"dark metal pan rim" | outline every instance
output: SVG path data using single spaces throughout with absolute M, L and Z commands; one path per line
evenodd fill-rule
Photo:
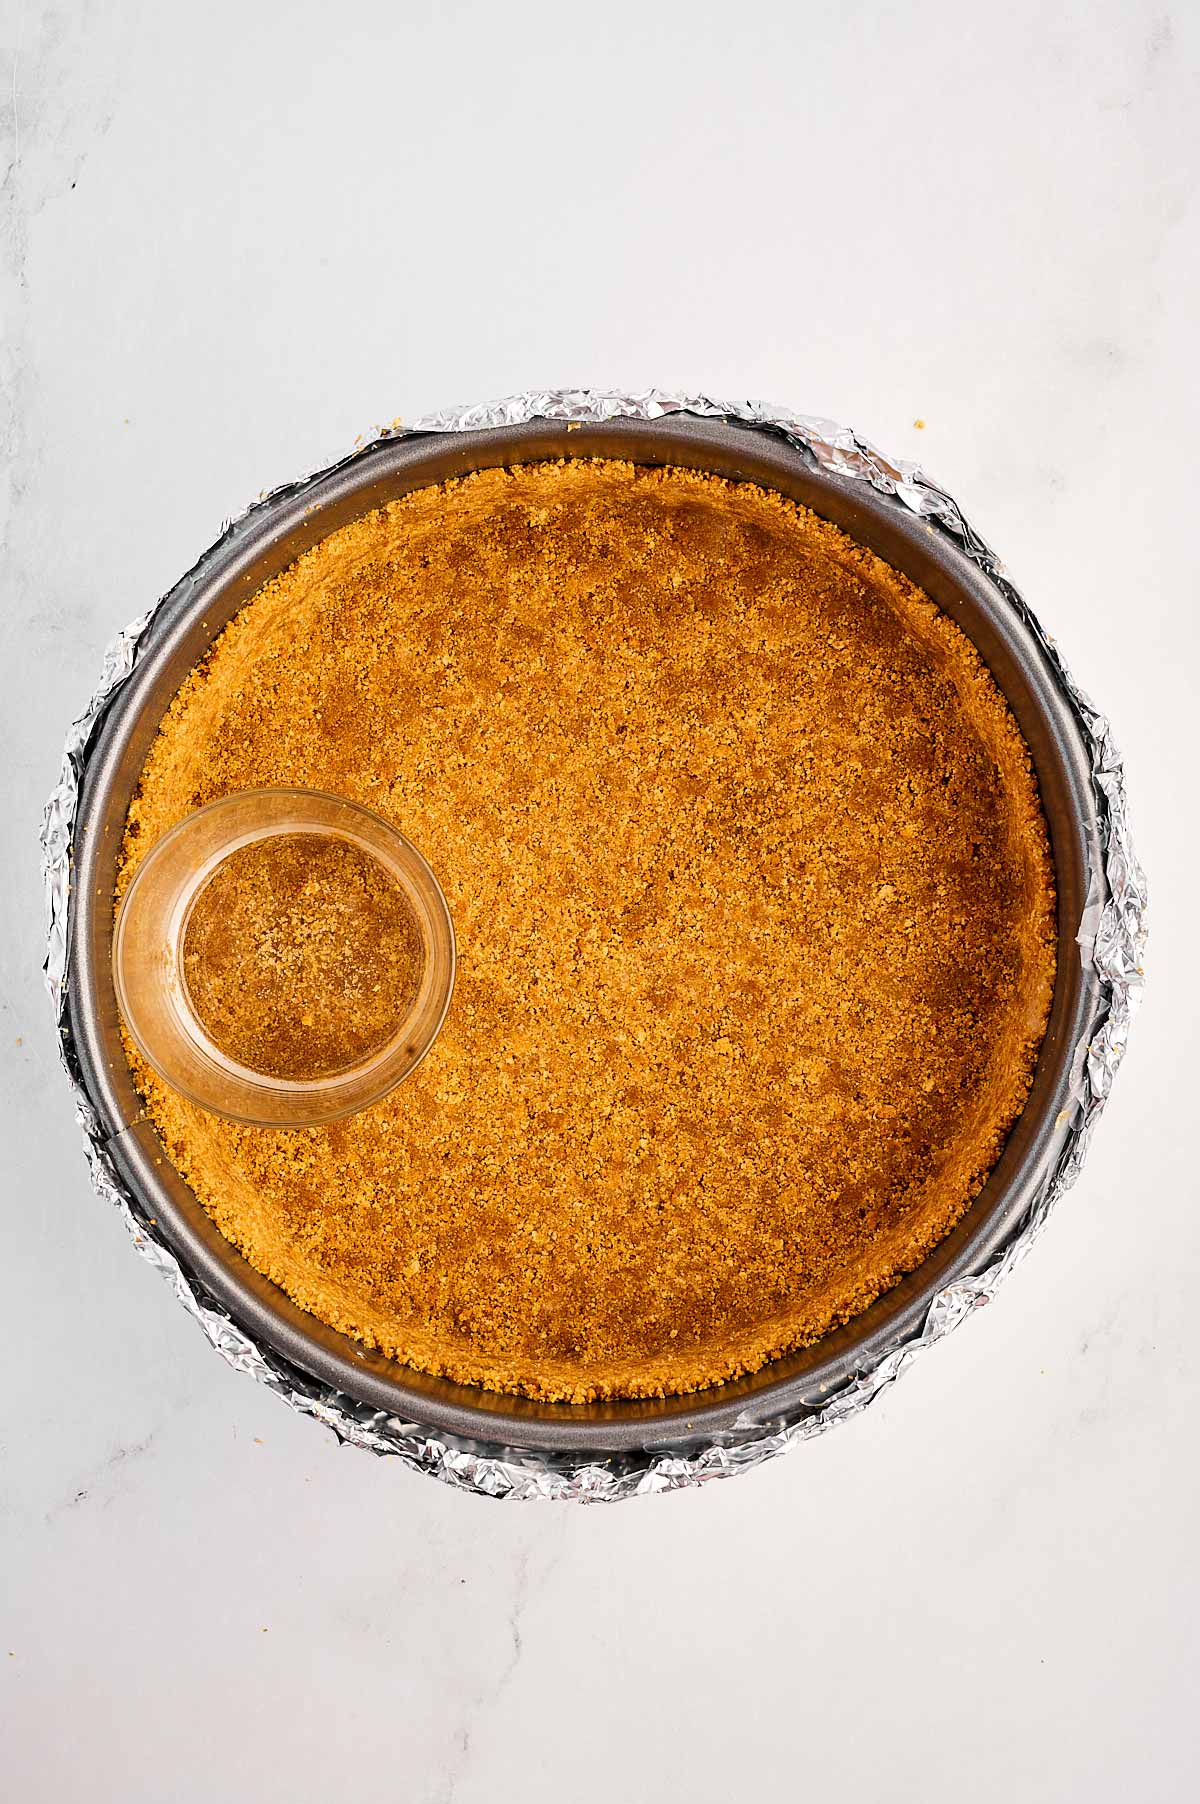
M 1075 938 L 1086 903 L 1105 900 L 1099 831 L 1087 749 L 1061 683 L 1033 633 L 1000 591 L 948 537 L 869 484 L 823 471 L 797 443 L 762 427 L 676 415 L 651 422 L 627 419 L 569 427 L 560 421 L 386 440 L 268 499 L 228 530 L 160 605 L 144 635 L 135 669 L 108 705 L 90 746 L 75 828 L 75 881 L 69 921 L 68 1009 L 81 1075 L 119 1175 L 190 1274 L 247 1332 L 298 1367 L 362 1404 L 475 1444 L 578 1454 L 696 1448 L 762 1424 L 798 1420 L 919 1332 L 933 1298 L 949 1284 L 980 1271 L 1015 1234 L 1055 1170 L 1067 1139 L 1077 1084 L 1076 1055 L 1100 1020 L 1099 988 Z M 544 458 L 589 456 L 692 467 L 774 488 L 829 518 L 917 582 L 972 638 L 1013 708 L 1034 758 L 1051 836 L 1059 895 L 1059 972 L 1051 1020 L 1029 1100 L 990 1179 L 957 1226 L 921 1266 L 846 1326 L 742 1379 L 688 1397 L 578 1405 L 541 1404 L 424 1376 L 365 1349 L 303 1312 L 226 1242 L 167 1159 L 141 1108 L 123 1057 L 109 971 L 113 878 L 128 803 L 151 739 L 180 682 L 240 605 L 310 545 L 387 498 L 479 468 Z

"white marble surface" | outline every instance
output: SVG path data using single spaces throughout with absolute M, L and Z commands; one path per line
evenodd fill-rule
M 1195 853 L 1195 389 L 1197 8 L 1189 5 L 794 5 L 408 5 L 19 3 L 0 6 L 6 50 L 0 401 L 8 508 L 2 587 L 3 1005 L 0 1792 L 16 1804 L 326 1798 L 346 1793 L 425 1801 L 834 1796 L 846 1800 L 1182 1800 L 1197 1775 L 1197 1295 Z M 90 1192 L 41 990 L 36 818 L 109 636 L 163 590 L 258 490 L 331 457 L 379 420 L 539 383 L 590 383 L 763 394 L 839 418 L 929 467 L 965 499 L 1117 723 L 1155 900 L 1150 995 L 1085 1178 L 997 1303 L 929 1356 L 866 1417 L 746 1479 L 608 1510 L 491 1506 L 348 1450 L 224 1367 Z

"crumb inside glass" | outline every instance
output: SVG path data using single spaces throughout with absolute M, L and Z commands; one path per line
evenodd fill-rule
M 418 990 L 423 959 L 420 932 L 400 885 L 376 858 L 352 842 L 315 833 L 266 836 L 236 850 L 219 865 L 193 902 L 182 942 L 184 979 L 192 1009 L 210 1039 L 229 1059 L 262 1075 L 295 1082 L 313 1082 L 358 1066 L 380 1051 L 400 1031 Z

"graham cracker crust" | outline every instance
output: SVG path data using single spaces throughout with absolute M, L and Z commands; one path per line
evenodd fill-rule
M 131 1050 L 133 1073 L 170 1157 L 223 1233 L 299 1304 L 330 1325 L 422 1371 L 509 1393 L 566 1401 L 685 1394 L 751 1371 L 849 1320 L 930 1253 L 981 1189 L 1025 1100 L 1048 1017 L 1055 971 L 1054 873 L 1029 753 L 999 690 L 965 635 L 910 582 L 828 523 L 770 491 L 685 470 L 581 460 L 487 471 L 404 497 L 332 534 L 251 600 L 179 690 L 153 746 L 129 816 L 120 886 L 160 835 L 196 808 L 238 789 L 282 784 L 329 790 L 376 810 L 416 843 L 441 879 L 455 921 L 459 963 L 454 1003 L 438 1041 L 411 1079 L 361 1116 L 305 1131 L 250 1128 L 212 1117 L 165 1087 Z

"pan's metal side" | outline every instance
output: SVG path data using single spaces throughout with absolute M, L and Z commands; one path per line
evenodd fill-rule
M 918 1333 L 933 1299 L 946 1285 L 982 1269 L 1011 1236 L 1055 1172 L 1070 1129 L 1076 1052 L 1098 1020 L 1099 990 L 1075 940 L 1086 904 L 1097 905 L 1096 880 L 1104 865 L 1087 749 L 1067 701 L 1033 634 L 973 562 L 942 533 L 866 483 L 818 469 L 800 446 L 760 427 L 677 416 L 658 421 L 619 420 L 569 429 L 562 421 L 385 441 L 251 510 L 172 592 L 149 626 L 136 666 L 94 734 L 78 811 L 69 957 L 70 1026 L 85 1089 L 109 1138 L 107 1155 L 147 1217 L 154 1217 L 186 1269 L 235 1321 L 290 1364 L 374 1410 L 457 1437 L 464 1446 L 605 1454 L 693 1448 L 743 1436 L 759 1424 L 795 1421 Z M 1059 891 L 1059 975 L 1051 1021 L 1029 1102 L 988 1184 L 959 1224 L 922 1266 L 846 1327 L 749 1377 L 692 1397 L 583 1406 L 536 1404 L 426 1377 L 372 1353 L 316 1321 L 252 1268 L 220 1234 L 166 1156 L 142 1112 L 121 1049 L 110 971 L 113 881 L 127 807 L 152 740 L 172 695 L 223 627 L 260 585 L 337 527 L 394 496 L 472 469 L 549 457 L 621 456 L 640 463 L 685 465 L 771 486 L 835 522 L 919 583 L 971 636 L 1011 704 L 1034 757 L 1052 839 Z

